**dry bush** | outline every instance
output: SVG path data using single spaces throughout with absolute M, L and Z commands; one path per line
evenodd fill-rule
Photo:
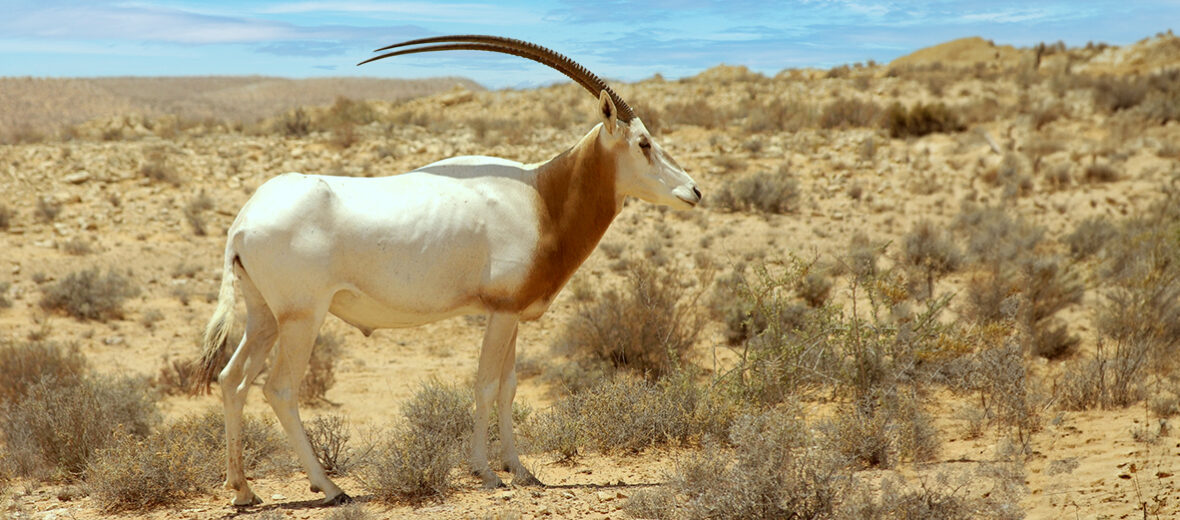
M 122 306 L 125 300 L 138 294 L 140 290 L 132 285 L 130 278 L 112 270 L 103 275 L 95 268 L 72 272 L 64 279 L 43 288 L 43 294 L 39 304 L 43 309 L 63 312 L 68 315 L 80 320 L 94 320 L 105 322 L 111 319 L 122 319 L 124 315 Z
M 1032 177 L 1028 172 L 1027 162 L 1015 153 L 1006 153 L 1001 163 L 994 168 L 988 170 L 980 177 L 991 185 L 1003 188 L 1003 198 L 1026 195 L 1033 190 L 1033 182 Z
M 1102 250 L 1104 246 L 1118 235 L 1118 229 L 1105 217 L 1090 217 L 1079 223 L 1072 232 L 1064 237 L 1063 241 L 1069 248 L 1071 257 L 1075 260 L 1084 260 Z
M 10 453 L 10 462 L 20 475 L 59 480 L 73 480 L 81 476 L 88 462 L 98 450 L 110 445 L 112 432 L 119 428 L 131 435 L 144 437 L 157 418 L 156 404 L 144 381 L 95 377 L 67 378 L 60 381 L 47 376 L 27 388 L 25 397 L 0 407 L 0 432 Z
M 0 309 L 6 309 L 12 307 L 12 301 L 8 298 L 7 294 L 11 286 L 11 282 L 0 282 Z
M 1000 346 L 991 347 L 955 360 L 957 377 L 952 381 L 952 387 L 976 393 L 983 418 L 989 422 L 1013 431 L 1019 440 L 1026 443 L 1041 427 L 1041 414 L 1046 402 L 1046 397 L 1037 380 L 1029 375 L 1022 348 L 1016 339 L 1008 336 Z
M 673 101 L 666 105 L 663 113 L 665 122 L 672 125 L 693 125 L 708 129 L 721 128 L 727 126 L 729 122 L 729 116 L 722 110 L 714 107 L 703 99 L 690 102 Z
M 652 379 L 656 379 L 684 365 L 704 323 L 695 306 L 701 290 L 684 285 L 682 281 L 688 278 L 677 268 L 659 269 L 649 261 L 631 261 L 627 263 L 626 284 L 624 291 L 608 290 L 595 300 L 577 303 L 574 315 L 562 335 L 562 341 L 568 350 L 608 362 L 616 367 L 628 369 Z
M 164 182 L 173 186 L 179 186 L 182 182 L 181 178 L 174 168 L 169 164 L 169 160 L 165 151 L 160 149 L 148 151 L 140 168 L 140 175 L 155 182 Z
M 812 105 L 798 98 L 788 98 L 774 97 L 770 102 L 749 111 L 744 123 L 744 129 L 749 133 L 790 132 L 814 126 L 819 116 Z
M 306 136 L 311 132 L 311 121 L 306 112 L 301 106 L 285 113 L 277 123 L 277 130 L 284 136 L 297 138 Z
M 713 389 L 696 384 L 690 374 L 683 373 L 656 383 L 620 377 L 558 401 L 550 410 L 536 415 L 527 422 L 523 431 L 532 449 L 556 453 L 564 459 L 572 459 L 582 450 L 591 449 L 605 453 L 634 452 L 653 446 L 692 442 L 710 435 L 724 437 L 736 413 L 737 405 Z
M 1092 357 L 1073 361 L 1068 367 L 1055 388 L 1056 397 L 1062 407 L 1069 410 L 1082 410 L 1094 408 L 1122 408 L 1138 402 L 1145 396 L 1147 379 L 1146 370 L 1151 358 L 1150 345 L 1146 343 L 1116 340 L 1113 353 L 1102 340 Z
M 97 453 L 89 462 L 86 472 L 86 482 L 101 507 L 108 512 L 142 510 L 173 504 L 185 498 L 207 492 L 220 483 L 224 472 L 224 419 L 221 411 L 212 409 L 198 415 L 190 415 L 154 431 L 149 436 L 135 435 L 121 429 L 115 431 L 111 444 Z M 274 463 L 274 458 L 284 451 L 285 442 L 272 425 L 251 416 L 246 416 L 243 425 L 244 460 L 246 467 L 255 468 L 259 461 Z
M 50 379 L 62 385 L 73 384 L 79 381 L 87 371 L 87 363 L 76 344 L 65 345 L 55 342 L 37 341 L 19 342 L 11 340 L 3 340 L 0 344 L 0 405 L 15 403 L 24 398 L 30 388 L 43 379 Z
M 1095 163 L 1089 165 L 1084 169 L 1083 178 L 1086 182 L 1093 183 L 1105 183 L 1118 181 L 1120 177 L 1119 173 L 1109 164 L 1101 163 Z
M 636 494 L 626 505 L 627 511 L 638 517 L 702 519 L 709 518 L 833 518 L 843 497 L 851 487 L 852 473 L 839 455 L 818 447 L 807 446 L 807 436 L 804 425 L 789 413 L 772 411 L 754 416 L 744 416 L 736 422 L 728 439 L 731 449 L 715 446 L 696 452 L 690 459 L 678 464 L 672 480 L 667 487 Z
M 902 263 L 924 276 L 925 284 L 924 299 L 934 296 L 934 283 L 939 277 L 958 270 L 963 262 L 961 251 L 950 235 L 949 231 L 938 226 L 928 220 L 920 220 L 914 224 L 913 229 L 902 237 Z
M 722 185 L 712 197 L 710 201 L 724 211 L 756 211 L 764 213 L 779 214 L 792 213 L 798 211 L 801 194 L 801 184 L 786 167 L 780 167 L 778 172 L 762 171 L 744 176 Z
M 47 223 L 53 222 L 61 212 L 62 208 L 62 203 L 51 200 L 45 197 L 39 197 L 35 205 L 34 212 L 34 217 L 38 222 Z
M 79 237 L 74 237 L 64 242 L 60 242 L 56 245 L 65 253 L 72 256 L 84 256 L 94 252 L 89 242 L 83 238 Z
M 930 415 L 922 407 L 919 396 L 877 386 L 871 393 L 849 405 L 840 407 L 833 419 L 820 427 L 821 439 L 825 446 L 866 467 L 892 468 L 902 459 L 920 462 L 934 460 L 940 445 Z
M 315 341 L 308 365 L 307 373 L 303 377 L 299 391 L 299 401 L 305 404 L 316 404 L 326 402 L 326 392 L 335 385 L 335 363 L 342 353 L 342 341 L 333 334 L 319 334 Z
M 453 487 L 452 470 L 463 458 L 464 447 L 473 427 L 470 393 L 432 381 L 423 385 L 401 410 L 406 421 L 388 434 L 388 440 L 374 448 L 371 459 L 359 470 L 359 477 L 365 487 L 378 500 L 393 503 L 416 503 L 446 495 Z
M 1142 106 L 1143 111 L 1148 119 L 1163 124 L 1173 121 L 1180 121 L 1180 71 L 1173 69 L 1156 74 L 1150 78 L 1149 83 L 1152 87 L 1152 92 L 1148 94 Z
M 815 308 L 822 307 L 828 302 L 833 284 L 832 280 L 823 273 L 815 269 L 809 268 L 805 274 L 796 281 L 795 288 L 796 294 L 809 306 Z
M 0 231 L 7 231 L 10 227 L 16 212 L 11 209 L 4 203 L 0 203 Z
M 201 364 L 197 359 L 176 358 L 164 364 L 150 382 L 151 386 L 159 392 L 165 395 L 183 395 L 190 392 L 199 385 L 201 376 Z
M 1096 107 L 1106 112 L 1111 113 L 1132 108 L 1138 105 L 1146 98 L 1148 91 L 1148 83 L 1141 77 L 1120 78 L 1105 76 L 1093 80 L 1093 102 Z
M 330 474 L 344 475 L 354 467 L 355 450 L 350 446 L 351 434 L 348 429 L 348 425 L 343 416 L 336 414 L 330 414 L 316 417 L 306 429 L 309 440 L 317 459 L 323 468 Z
M 872 101 L 865 101 L 854 98 L 837 98 L 823 108 L 818 121 L 820 127 L 825 129 L 840 128 L 860 128 L 877 126 L 881 111 L 880 106 Z
M 1084 288 L 1075 271 L 1055 256 L 1043 256 L 1024 260 L 1021 265 L 1022 270 L 1019 284 L 1022 288 L 1023 299 L 1021 313 L 1022 323 L 1029 330 L 1031 352 L 1044 358 L 1056 359 L 1072 352 L 1079 340 L 1068 332 L 1065 322 L 1056 317 L 1057 313 L 1069 306 L 1079 303 L 1084 295 Z
M 899 103 L 894 103 L 887 108 L 883 117 L 883 123 L 892 138 L 919 137 L 932 133 L 946 133 L 963 131 L 966 127 L 957 115 L 942 103 L 928 104 L 919 103 L 908 109 Z
M 325 518 L 325 520 L 370 520 L 375 516 L 367 510 L 359 503 L 354 502 L 333 509 Z
M 199 194 L 187 203 L 182 211 L 196 236 L 205 236 L 207 233 L 203 213 L 214 208 L 214 200 L 202 189 Z

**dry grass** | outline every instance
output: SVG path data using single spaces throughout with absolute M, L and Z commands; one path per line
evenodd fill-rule
M 966 126 L 954 112 L 942 103 L 930 104 L 919 103 L 907 108 L 899 104 L 893 104 L 886 111 L 883 119 L 885 127 L 893 138 L 919 137 L 932 133 L 944 133 L 959 132 L 965 130 Z
M 720 209 L 728 211 L 755 211 L 764 213 L 779 214 L 798 212 L 802 193 L 800 183 L 784 165 L 775 172 L 762 171 L 746 175 L 720 186 L 716 194 L 710 197 L 709 201 Z
M 5 340 L 0 344 L 0 406 L 17 402 L 25 397 L 30 388 L 45 378 L 62 385 L 74 384 L 81 379 L 88 369 L 88 365 L 76 344 L 64 345 L 56 342 L 40 341 L 29 341 L 25 342 Z

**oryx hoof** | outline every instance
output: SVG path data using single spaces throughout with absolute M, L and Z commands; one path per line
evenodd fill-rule
M 514 475 L 511 483 L 513 487 L 545 487 L 545 485 L 530 472 L 526 471 L 523 471 Z
M 345 492 L 342 492 L 331 498 L 326 498 L 319 504 L 325 507 L 336 506 L 351 503 L 354 499 Z
M 241 499 L 236 498 L 233 502 L 233 506 L 236 507 L 241 508 L 254 506 L 262 504 L 262 501 L 256 494 L 252 493 L 249 496 Z
M 502 480 L 493 472 L 490 469 L 482 471 L 476 472 L 476 475 L 482 479 L 482 487 L 485 489 L 493 489 L 506 487 Z

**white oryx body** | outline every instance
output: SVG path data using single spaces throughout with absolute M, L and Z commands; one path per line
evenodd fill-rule
M 490 315 L 476 374 L 476 411 L 471 466 L 488 487 L 502 484 L 487 464 L 487 424 L 494 399 L 502 410 L 510 410 L 516 385 L 514 370 L 517 323 L 540 317 L 569 278 L 593 250 L 628 195 L 683 209 L 696 205 L 701 196 L 691 178 L 654 143 L 640 120 L 621 121 L 612 99 L 604 90 L 598 98 L 602 121 L 567 152 L 536 166 L 488 157 L 461 157 L 441 161 L 405 174 L 379 178 L 347 178 L 288 173 L 262 184 L 243 208 L 229 230 L 219 303 L 205 335 L 206 368 L 210 370 L 232 323 L 235 294 L 233 280 L 237 278 L 248 310 L 245 335 L 218 377 L 225 405 L 228 454 L 226 486 L 236 491 L 235 504 L 248 505 L 259 501 L 246 482 L 242 457 L 242 410 L 248 389 L 262 369 L 273 346 L 277 350 L 264 391 L 307 472 L 313 490 L 325 492 L 327 503 L 349 499 L 317 462 L 299 418 L 296 398 L 318 329 L 329 312 L 367 333 L 377 328 L 410 327 L 464 314 Z M 538 483 L 521 464 L 514 445 L 510 413 L 502 413 L 500 424 L 504 462 L 522 484 Z

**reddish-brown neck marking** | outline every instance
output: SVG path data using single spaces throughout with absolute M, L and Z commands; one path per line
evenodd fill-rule
M 591 253 L 604 234 L 617 213 L 616 177 L 616 163 L 611 150 L 604 148 L 598 139 L 601 128 L 576 146 L 539 167 L 536 181 L 539 198 L 539 241 L 530 271 L 515 299 L 520 311 L 538 301 L 550 301 Z

